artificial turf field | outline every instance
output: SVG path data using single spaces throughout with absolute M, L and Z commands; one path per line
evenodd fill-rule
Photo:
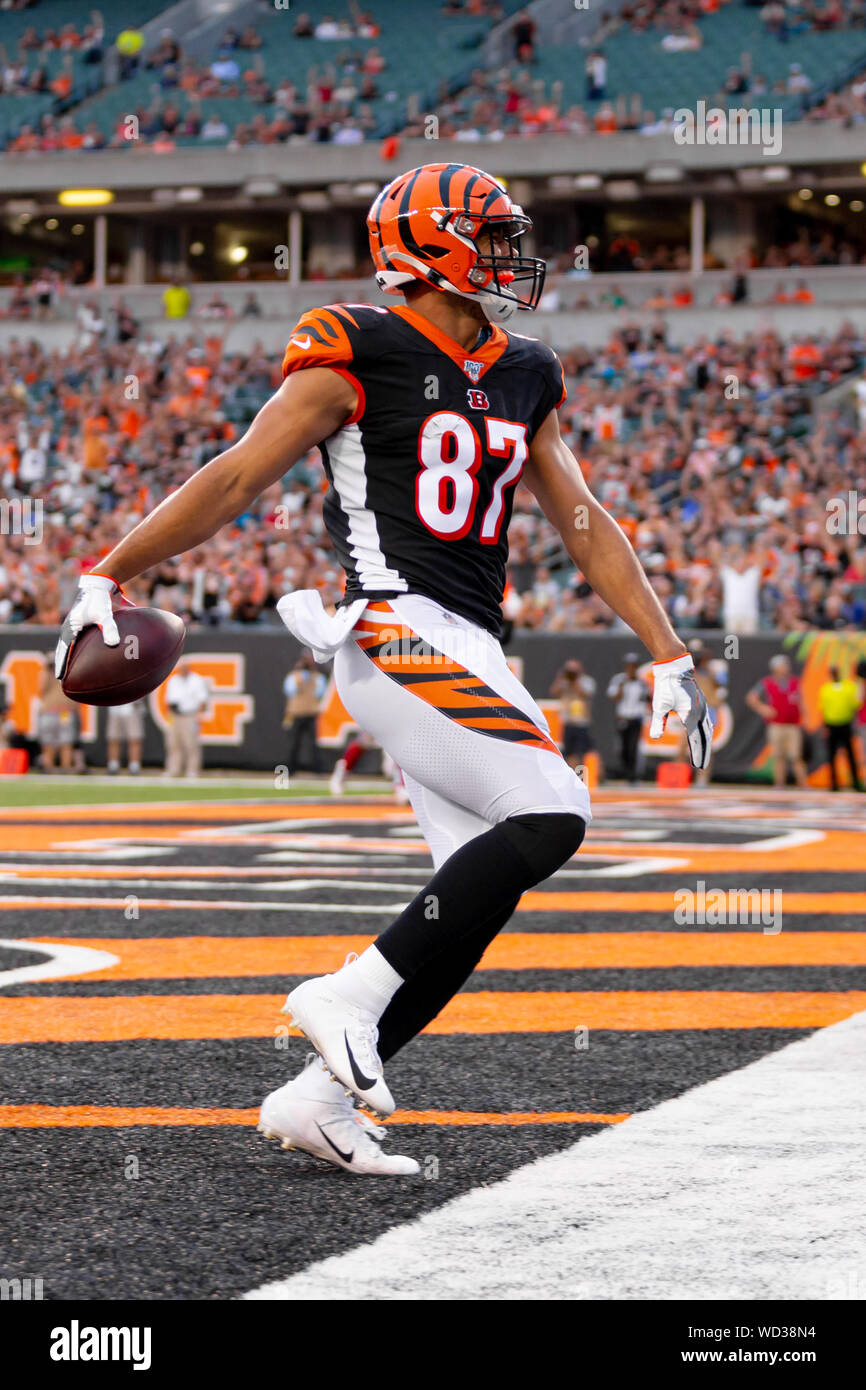
M 424 883 L 431 865 L 411 812 L 368 784 L 337 802 L 312 785 L 277 794 L 264 782 L 178 784 L 33 778 L 0 785 L 0 1273 L 42 1279 L 46 1299 L 202 1299 L 328 1297 L 349 1281 L 354 1297 L 485 1297 L 525 1297 L 681 1297 L 682 1242 L 691 1249 L 698 1297 L 866 1297 L 862 1124 L 851 1099 L 866 1013 L 866 896 L 862 871 L 866 797 L 744 789 L 679 792 L 603 789 L 594 795 L 595 819 L 579 856 L 523 902 L 463 992 L 387 1069 L 398 1104 L 389 1145 L 420 1159 L 422 1175 L 405 1179 L 358 1179 L 302 1154 L 283 1152 L 254 1131 L 260 1099 L 300 1067 L 306 1048 L 279 1013 L 286 992 L 303 977 L 339 967 L 347 951 L 361 949 Z M 681 922 L 675 914 L 682 888 L 763 889 L 782 911 L 781 921 Z M 633 1252 L 606 1262 L 617 1221 L 626 1221 Z M 795 1206 L 817 1190 L 827 1193 L 830 1213 Z M 508 1206 L 508 1230 L 494 1230 L 489 1203 Z M 700 1175 L 700 1209 L 681 1206 Z M 438 1242 L 453 1255 L 429 1262 Z

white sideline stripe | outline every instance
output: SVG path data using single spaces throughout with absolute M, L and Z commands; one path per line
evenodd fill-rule
M 78 946 L 69 946 L 17 938 L 13 939 L 0 939 L 0 947 L 28 952 L 35 951 L 49 958 L 43 963 L 0 971 L 0 988 L 29 981 L 55 979 L 107 969 L 119 963 L 120 958 L 109 952 Z
M 168 909 L 205 910 L 212 908 L 223 910 L 269 912 L 313 912 L 343 914 L 398 914 L 408 906 L 407 902 L 384 904 L 363 903 L 359 904 L 332 902 L 305 902 L 279 903 L 214 899 L 176 899 L 152 896 L 137 895 L 138 906 L 143 910 L 153 901 L 166 904 Z M 11 895 L 0 893 L 0 905 L 10 909 L 31 909 L 56 908 L 122 910 L 128 905 L 127 898 L 80 896 L 37 896 Z
M 273 1300 L 454 1299 L 845 1299 L 866 1297 L 866 1116 L 863 1101 L 866 1013 L 860 1013 L 556 1153 L 521 1168 L 504 1181 L 477 1189 L 344 1255 L 330 1257 L 293 1276 L 252 1290 L 244 1298 Z
M 330 891 L 375 892 L 408 891 L 414 895 L 418 890 L 418 884 L 390 881 L 378 883 L 347 882 L 309 877 L 293 879 L 276 879 L 265 882 L 219 880 L 220 890 L 271 891 L 298 892 L 316 888 L 326 888 Z M 205 881 L 201 879 L 172 879 L 137 878 L 132 876 L 104 877 L 79 874 L 72 882 L 77 886 L 125 887 L 130 888 L 145 887 L 152 891 L 162 886 L 171 890 L 188 889 L 201 892 Z M 20 885 L 57 887 L 57 877 L 27 875 L 0 871 L 0 884 L 14 883 Z

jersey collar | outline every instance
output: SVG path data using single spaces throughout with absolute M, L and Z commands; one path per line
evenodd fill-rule
M 491 334 L 482 345 L 471 352 L 467 350 L 424 317 L 406 305 L 389 306 L 389 312 L 396 314 L 448 356 L 464 373 L 471 382 L 477 383 L 483 376 L 500 358 L 508 346 L 508 336 L 499 325 L 491 325 Z

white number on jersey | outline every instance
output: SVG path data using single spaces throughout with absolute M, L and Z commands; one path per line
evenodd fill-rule
M 476 475 L 481 463 L 481 444 L 475 429 L 469 420 L 455 412 L 441 411 L 430 415 L 421 428 L 418 447 L 419 460 L 423 466 L 416 479 L 416 510 L 424 525 L 441 539 L 458 539 L 471 530 L 479 489 Z M 504 512 L 504 489 L 519 479 L 528 453 L 525 425 L 485 416 L 484 422 L 489 454 L 507 458 L 507 465 L 495 480 L 491 500 L 481 520 L 480 537 L 482 543 L 493 544 L 497 542 Z

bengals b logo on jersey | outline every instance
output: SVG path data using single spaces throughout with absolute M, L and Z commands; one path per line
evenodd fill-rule
M 489 401 L 486 393 L 482 390 L 475 388 L 467 389 L 467 397 L 470 408 L 485 410 L 489 409 Z

